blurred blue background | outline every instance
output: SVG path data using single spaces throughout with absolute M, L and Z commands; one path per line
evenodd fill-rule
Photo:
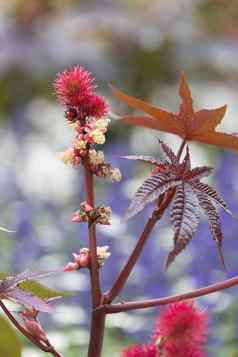
M 211 108 L 228 103 L 228 111 L 219 129 L 233 132 L 238 131 L 237 117 L 238 97 L 238 1 L 212 0 L 153 0 L 149 1 L 71 0 L 9 0 L 0 2 L 0 135 L 1 150 L 0 181 L 0 225 L 16 230 L 14 235 L 0 233 L 1 248 L 0 271 L 21 271 L 25 269 L 52 269 L 65 265 L 71 258 L 71 254 L 87 244 L 86 228 L 70 222 L 71 215 L 84 198 L 83 181 L 79 169 L 66 167 L 58 158 L 58 153 L 66 147 L 72 138 L 72 132 L 68 127 L 54 94 L 52 83 L 57 72 L 76 64 L 84 66 L 96 77 L 100 93 L 106 97 L 114 114 L 130 113 L 130 109 L 125 107 L 110 95 L 109 82 L 129 93 L 171 110 L 177 111 L 179 103 L 177 91 L 180 71 L 184 70 L 187 74 L 197 108 Z M 166 274 L 163 269 L 164 259 L 172 244 L 172 231 L 166 217 L 159 223 L 147 244 L 144 253 L 121 296 L 124 299 L 140 299 L 182 292 L 233 276 L 238 272 L 238 223 L 223 213 L 224 251 L 227 263 L 227 272 L 223 272 L 219 263 L 215 245 L 210 235 L 206 220 L 202 221 L 192 243 Z M 145 165 L 120 160 L 119 155 L 139 153 L 158 155 L 158 137 L 168 142 L 175 150 L 181 141 L 176 137 L 149 130 L 123 126 L 114 120 L 105 149 L 108 160 L 121 168 L 124 180 L 119 184 L 96 179 L 96 203 L 111 205 L 113 210 L 113 223 L 111 227 L 98 227 L 99 245 L 109 245 L 112 255 L 102 270 L 103 288 L 108 289 L 134 245 L 152 207 L 125 225 L 120 220 L 134 192 L 149 170 Z M 88 338 L 89 281 L 87 271 L 60 275 L 55 279 L 48 279 L 47 284 L 53 288 L 79 292 L 76 298 L 63 300 L 52 317 L 46 321 L 50 339 L 65 357 L 85 356 Z M 238 356 L 237 330 L 238 320 L 237 287 L 197 300 L 201 306 L 208 309 L 210 321 L 208 356 Z M 192 144 L 191 149 L 193 166 L 208 164 L 217 168 L 210 182 L 222 193 L 230 208 L 238 216 L 238 163 L 236 155 L 210 146 Z M 132 342 L 150 340 L 154 318 L 159 314 L 158 308 L 132 313 L 117 314 L 108 318 L 103 357 L 116 357 L 124 346 Z M 38 357 L 43 355 L 25 342 L 23 357 Z

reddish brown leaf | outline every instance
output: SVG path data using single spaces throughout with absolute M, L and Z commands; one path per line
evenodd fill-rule
M 227 107 L 225 104 L 224 106 L 220 107 L 219 108 L 210 110 L 208 109 L 201 110 L 195 113 L 194 114 L 193 126 L 192 126 L 194 133 L 194 135 L 200 135 L 207 132 L 213 131 L 222 120 L 225 114 Z
M 222 148 L 232 149 L 238 151 L 238 138 L 231 134 L 221 133 L 213 131 L 214 132 L 208 132 L 208 133 L 195 136 L 195 140 L 206 144 L 209 144 L 218 146 Z
M 187 81 L 186 77 L 184 73 L 182 73 L 181 76 L 180 81 L 179 94 L 182 100 L 182 102 L 180 106 L 180 114 L 181 116 L 185 116 L 188 118 L 192 119 L 193 113 L 193 101 L 191 95 L 191 94 Z
M 238 151 L 238 137 L 230 134 L 216 132 L 215 129 L 223 118 L 226 110 L 226 105 L 213 109 L 205 109 L 195 112 L 193 111 L 192 98 L 191 94 L 185 75 L 182 73 L 180 84 L 179 93 L 182 99 L 179 113 L 172 113 L 158 107 L 153 106 L 139 99 L 132 96 L 129 96 L 112 86 L 112 93 L 133 108 L 138 109 L 150 115 L 148 116 L 125 116 L 121 118 L 121 122 L 132 125 L 145 127 L 159 130 L 175 134 L 188 141 L 197 141 L 205 144 L 209 144 L 224 148 L 230 149 Z
M 177 135 L 181 137 L 183 137 L 184 133 L 184 124 L 183 122 L 179 123 L 177 123 L 177 119 L 173 119 L 164 121 L 164 120 L 159 121 L 154 118 L 146 116 L 133 116 L 127 115 L 129 116 L 123 116 L 120 120 L 122 123 L 131 125 L 135 126 L 139 126 L 151 129 L 160 130 L 160 131 L 172 133 Z

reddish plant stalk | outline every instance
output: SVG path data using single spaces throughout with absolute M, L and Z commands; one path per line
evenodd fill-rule
M 191 291 L 162 298 L 154 299 L 150 299 L 143 301 L 125 302 L 111 305 L 107 304 L 99 307 L 97 310 L 106 313 L 104 314 L 109 314 L 127 311 L 131 310 L 148 308 L 160 306 L 169 304 L 183 300 L 192 299 L 202 296 L 206 295 L 226 289 L 238 285 L 238 276 L 231 278 L 221 282 L 209 285 L 208 286 Z
M 100 357 L 101 355 L 103 344 L 104 333 L 105 327 L 105 319 L 106 315 L 102 312 L 98 311 L 93 311 L 92 314 L 91 320 L 90 341 L 88 351 L 88 357 Z
M 137 261 L 141 254 L 145 244 L 151 233 L 154 227 L 163 214 L 165 210 L 168 206 L 173 196 L 174 192 L 173 191 L 168 193 L 168 195 L 163 196 L 160 202 L 158 209 L 153 212 L 152 215 L 147 222 L 141 235 L 132 253 L 129 257 L 126 263 L 112 287 L 110 291 L 106 294 L 105 299 L 106 303 L 110 303 L 117 297 L 124 286 L 129 276 Z
M 94 308 L 100 304 L 101 300 L 101 292 L 99 274 L 99 268 L 97 258 L 97 249 L 96 232 L 96 228 L 95 224 L 88 225 L 89 239 L 89 245 L 91 257 L 91 267 L 90 271 L 91 275 L 91 283 L 92 303 Z M 94 199 L 93 178 L 93 174 L 89 168 L 87 159 L 84 160 L 85 176 L 86 201 L 94 208 Z
M 15 318 L 7 308 L 4 303 L 0 300 L 0 306 L 4 312 L 8 317 L 10 320 L 18 330 L 20 332 L 29 340 L 35 345 L 43 351 L 46 352 L 51 353 L 53 356 L 58 357 L 62 357 L 54 348 L 54 347 L 50 345 L 50 344 L 46 346 L 46 345 L 42 343 L 25 329 Z
M 97 308 L 102 303 L 103 297 L 101 292 L 98 261 L 97 258 L 97 247 L 96 232 L 96 228 L 95 224 L 88 225 L 89 237 L 89 245 L 91 257 L 91 267 L 90 271 L 91 279 L 91 287 L 92 301 L 93 309 Z M 92 311 L 91 316 L 91 323 L 90 338 L 88 350 L 88 357 L 100 357 L 102 350 L 104 333 L 105 325 L 105 314 L 100 312 L 96 312 Z M 94 208 L 94 199 L 93 178 L 93 174 L 89 168 L 87 158 L 84 162 L 85 172 L 85 179 L 86 197 L 86 201 Z

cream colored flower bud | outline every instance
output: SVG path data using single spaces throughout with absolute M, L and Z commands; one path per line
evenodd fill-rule
M 106 259 L 107 260 L 111 255 L 111 253 L 109 251 L 109 246 L 100 246 L 102 247 L 97 247 L 97 253 L 98 263 L 101 268 L 104 264 Z
M 121 181 L 122 177 L 121 173 L 119 168 L 116 168 L 112 170 L 110 174 L 110 177 L 112 181 L 116 181 L 117 182 Z
M 83 148 L 83 150 L 86 149 L 87 142 L 83 140 L 75 140 L 74 143 L 75 148 L 82 150 Z
M 97 153 L 97 151 L 93 149 L 94 150 L 89 150 L 89 159 L 91 164 L 94 165 L 98 165 L 103 163 L 104 161 L 104 155 L 103 151 L 98 151 Z
M 66 165 L 73 164 L 74 160 L 74 152 L 73 148 L 70 148 L 66 149 L 63 153 L 62 151 L 59 155 L 60 160 L 62 160 Z
M 96 128 L 100 129 L 105 130 L 107 129 L 110 122 L 110 119 L 100 119 L 98 120 L 97 120 L 95 124 Z
M 93 139 L 96 144 L 104 144 L 105 142 L 105 137 L 103 133 L 100 131 L 102 130 L 96 129 L 92 131 L 91 135 Z

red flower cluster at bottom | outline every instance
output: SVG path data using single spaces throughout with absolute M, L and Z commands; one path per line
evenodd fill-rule
M 157 320 L 155 325 L 155 329 L 153 337 L 153 343 L 141 345 L 133 345 L 123 350 L 121 357 L 200 357 L 206 357 L 206 353 L 204 352 L 203 348 L 207 335 L 207 314 L 194 305 L 193 301 L 184 301 L 172 304 L 165 308 Z

